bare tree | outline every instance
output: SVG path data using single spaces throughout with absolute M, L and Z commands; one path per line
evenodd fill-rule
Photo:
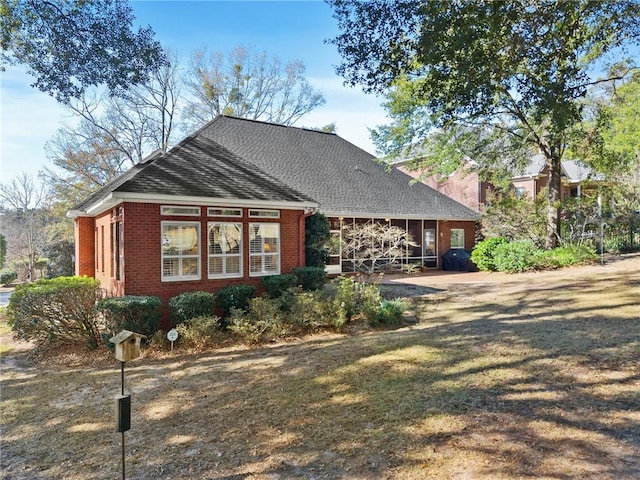
M 72 203 L 98 189 L 140 161 L 147 155 L 157 149 L 167 150 L 175 133 L 175 120 L 180 100 L 180 90 L 177 61 L 172 61 L 150 75 L 150 80 L 143 85 L 125 92 L 118 96 L 99 96 L 87 94 L 77 101 L 69 103 L 67 108 L 80 123 L 76 125 L 67 125 L 59 129 L 47 146 L 49 156 L 56 169 L 49 168 L 44 171 L 60 196 L 71 199 Z
M 301 61 L 297 60 L 284 64 L 276 57 L 268 57 L 266 52 L 258 52 L 242 47 L 236 47 L 226 55 L 216 50 L 210 54 L 204 49 L 198 49 L 192 56 L 191 68 L 186 83 L 193 97 L 187 108 L 187 114 L 190 121 L 199 126 L 222 114 L 245 118 L 292 125 L 306 114 L 324 103 L 324 98 L 321 93 L 313 88 L 305 78 L 305 66 Z
M 377 223 L 364 223 L 345 228 L 342 235 L 343 243 L 342 251 L 345 258 L 353 259 L 355 270 L 371 274 L 387 266 L 392 265 L 402 258 L 407 256 L 407 248 L 417 246 L 410 234 L 400 227 Z
M 0 227 L 7 240 L 7 257 L 9 261 L 19 264 L 23 269 L 21 276 L 28 280 L 35 279 L 36 266 L 47 242 L 46 226 L 49 222 L 48 207 L 48 197 L 44 183 L 39 183 L 30 175 L 23 173 L 9 182 L 0 184 L 0 211 L 2 218 L 2 223 Z

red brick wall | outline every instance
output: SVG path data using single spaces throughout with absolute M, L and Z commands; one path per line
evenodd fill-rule
M 438 256 L 439 258 L 451 248 L 451 229 L 464 229 L 465 249 L 472 249 L 475 244 L 475 222 L 467 221 L 440 221 L 439 226 Z
M 300 210 L 280 210 L 280 219 L 256 218 L 248 218 L 248 209 L 243 209 L 244 218 L 208 217 L 206 207 L 201 207 L 202 217 L 182 216 L 160 216 L 161 206 L 157 204 L 125 203 L 123 207 L 124 261 L 124 282 L 118 282 L 113 278 L 111 243 L 111 217 L 109 211 L 95 220 L 95 224 L 98 231 L 98 267 L 95 272 L 95 276 L 110 295 L 153 295 L 161 298 L 165 307 L 165 321 L 167 320 L 166 304 L 171 297 L 183 292 L 201 290 L 214 292 L 223 287 L 235 284 L 250 284 L 261 288 L 261 277 L 249 277 L 249 244 L 248 223 L 268 223 L 272 222 L 280 224 L 280 255 L 281 273 L 290 273 L 295 267 L 304 266 L 304 212 Z M 162 282 L 161 277 L 161 221 L 200 221 L 200 250 L 201 276 L 200 280 Z M 243 278 L 219 279 L 211 280 L 207 278 L 207 223 L 214 221 L 243 223 Z M 101 234 L 103 225 L 105 234 L 104 245 L 104 273 L 102 262 L 102 245 Z M 94 233 L 92 229 L 90 239 L 93 244 Z M 92 254 L 91 266 L 95 260 Z
M 419 180 L 423 183 L 437 191 L 455 200 L 473 210 L 477 212 L 480 208 L 481 189 L 482 185 L 479 179 L 478 173 L 474 171 L 467 171 L 460 169 L 442 181 L 435 177 L 430 175 L 425 175 L 425 170 L 410 170 L 403 166 L 401 166 L 397 169 Z
M 81 276 L 88 276 L 93 277 L 95 274 L 95 246 L 94 241 L 95 235 L 94 231 L 95 225 L 94 218 L 90 217 L 77 217 L 74 222 L 75 256 L 75 274 Z

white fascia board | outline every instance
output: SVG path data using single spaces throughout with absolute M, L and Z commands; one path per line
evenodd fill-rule
M 177 196 L 173 196 L 127 192 L 113 192 L 108 195 L 98 202 L 90 206 L 84 212 L 72 211 L 78 216 L 94 216 L 103 212 L 123 202 L 132 202 L 162 204 L 192 204 L 197 205 L 254 208 L 266 208 L 290 210 L 303 210 L 307 212 L 311 212 L 316 211 L 319 203 L 307 201 L 301 202 L 235 199 L 203 197 Z
M 321 209 L 320 212 L 328 217 L 356 218 L 379 219 L 402 220 L 406 219 L 415 220 L 440 221 L 478 221 L 481 217 L 478 212 L 477 217 L 454 218 L 434 216 L 415 214 L 400 215 L 396 214 L 385 214 L 359 213 L 347 212 L 325 211 Z

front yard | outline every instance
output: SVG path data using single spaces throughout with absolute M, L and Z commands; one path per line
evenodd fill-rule
M 406 328 L 348 335 L 326 334 L 260 348 L 233 348 L 198 354 L 173 353 L 151 354 L 126 366 L 126 382 L 133 399 L 132 428 L 127 434 L 127 479 L 401 479 L 640 478 L 640 255 L 632 255 L 597 266 L 534 274 L 477 276 L 483 281 L 457 282 L 437 276 L 427 285 L 444 291 L 413 298 L 418 323 Z M 109 355 L 82 360 L 49 358 L 35 363 L 24 349 L 17 348 L 2 357 L 1 397 L 2 479 L 112 479 L 120 476 L 120 435 L 114 431 L 113 399 L 120 389 L 119 363 Z M 11 341 L 3 334 L 3 345 Z

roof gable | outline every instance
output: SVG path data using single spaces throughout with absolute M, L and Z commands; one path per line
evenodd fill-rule
M 186 138 L 167 153 L 160 155 L 156 152 L 107 185 L 74 208 L 74 214 L 81 214 L 110 196 L 124 197 L 133 194 L 138 196 L 176 198 L 207 198 L 219 200 L 242 200 L 257 202 L 316 204 L 310 197 L 291 188 L 253 164 L 249 163 L 207 137 L 196 135 Z

